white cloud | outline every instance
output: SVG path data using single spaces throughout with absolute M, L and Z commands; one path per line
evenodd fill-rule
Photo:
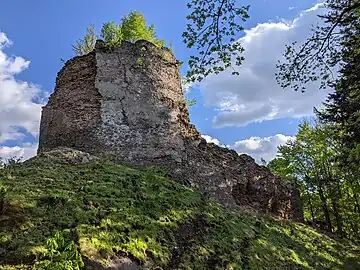
M 30 133 L 34 136 L 38 136 L 41 110 L 42 104 L 37 104 L 34 100 L 43 95 L 38 86 L 27 82 L 17 80 L 14 76 L 28 68 L 30 62 L 21 57 L 9 57 L 4 51 L 4 49 L 12 44 L 11 42 L 4 33 L 0 32 L 0 143 L 4 143 L 8 140 L 17 140 L 23 136 L 19 130 L 20 128 Z
M 184 94 L 188 93 L 191 89 L 192 83 L 188 82 L 185 77 L 183 78 L 181 78 L 182 91 Z
M 205 139 L 207 143 L 213 143 L 217 145 L 220 145 L 220 141 L 219 140 L 208 135 L 201 135 L 201 137 Z
M 206 106 L 215 107 L 218 112 L 217 116 L 213 119 L 213 126 L 218 128 L 228 126 L 245 126 L 250 123 L 287 117 L 300 117 L 312 115 L 314 106 L 319 107 L 326 97 L 329 91 L 318 90 L 318 85 L 310 85 L 305 93 L 296 92 L 291 89 L 283 90 L 277 83 L 275 77 L 277 61 L 282 59 L 286 44 L 296 40 L 300 43 L 308 37 L 311 26 L 317 23 L 318 19 L 317 15 L 324 11 L 322 4 L 318 4 L 312 8 L 301 12 L 298 17 L 291 21 L 262 23 L 251 29 L 245 31 L 245 35 L 240 40 L 245 49 L 245 61 L 238 69 L 240 76 L 232 76 L 230 71 L 226 71 L 217 75 L 212 75 L 203 80 L 198 86 L 201 90 Z
M 4 132 L 0 134 L 0 144 L 10 140 L 19 140 L 23 139 L 24 135 L 23 133 L 19 132 L 12 128 L 11 128 L 7 131 L 9 132 Z
M 232 145 L 228 146 L 229 148 L 233 149 L 240 154 L 244 153 L 249 155 L 253 157 L 257 162 L 257 163 L 261 164 L 261 158 L 268 162 L 273 159 L 276 155 L 278 146 L 285 144 L 288 140 L 292 140 L 295 138 L 291 136 L 286 136 L 282 134 L 275 134 L 277 135 L 266 137 L 251 137 L 247 139 L 243 140 L 237 141 Z
M 295 137 L 291 136 L 287 136 L 282 134 L 277 134 L 273 136 L 263 137 L 251 137 L 247 139 L 237 141 L 231 145 L 221 145 L 219 140 L 208 135 L 201 135 L 208 143 L 214 143 L 220 146 L 235 150 L 239 154 L 247 154 L 254 158 L 258 164 L 262 164 L 261 159 L 263 159 L 268 162 L 275 158 L 277 151 L 278 146 L 283 145 L 290 140 L 294 140 Z
M 0 146 L 0 159 L 6 160 L 10 158 L 16 157 L 17 158 L 22 158 L 22 161 L 30 158 L 36 155 L 36 153 L 38 145 L 36 144 L 24 143 L 26 144 L 24 144 L 20 146 L 9 147 L 5 146 Z

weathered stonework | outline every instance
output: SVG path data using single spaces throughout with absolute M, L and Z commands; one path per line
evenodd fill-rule
M 94 51 L 84 56 L 76 57 L 68 61 L 58 75 L 55 91 L 51 96 L 47 105 L 43 108 L 40 132 L 39 154 L 58 147 L 69 147 L 96 155 L 113 155 L 118 162 L 135 167 L 158 166 L 166 170 L 172 178 L 185 184 L 200 188 L 221 203 L 229 207 L 246 206 L 282 218 L 302 219 L 299 195 L 292 187 L 286 186 L 266 168 L 256 164 L 252 158 L 246 155 L 239 155 L 234 151 L 211 144 L 207 144 L 196 129 L 190 122 L 182 93 L 178 62 L 168 50 L 158 48 L 146 41 L 139 41 L 135 43 L 125 42 L 118 48 L 109 49 L 99 40 Z

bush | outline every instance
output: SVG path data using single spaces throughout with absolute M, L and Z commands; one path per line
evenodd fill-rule
M 46 245 L 46 252 L 44 255 L 49 258 L 39 262 L 35 264 L 34 269 L 39 270 L 80 270 L 84 265 L 82 258 L 80 254 L 77 249 L 77 247 L 74 242 L 60 232 L 56 231 L 53 237 L 47 240 Z
M 97 36 L 95 33 L 95 29 L 94 25 L 91 24 L 87 29 L 87 32 L 83 39 L 79 39 L 76 43 L 76 44 L 72 46 L 73 50 L 76 54 L 77 55 L 84 55 L 92 51 L 95 47 Z
M 146 40 L 153 43 L 158 47 L 161 48 L 165 46 L 165 41 L 157 38 L 155 32 L 154 25 L 147 26 L 146 20 L 141 12 L 133 11 L 130 14 L 123 17 L 121 24 L 117 24 L 114 22 L 110 22 L 104 23 L 101 32 L 101 36 L 107 45 L 111 47 L 116 47 L 120 46 L 121 42 L 124 40 L 132 42 L 136 42 L 138 40 Z M 90 52 L 95 48 L 95 43 L 97 38 L 93 24 L 87 29 L 87 32 L 83 39 L 79 39 L 73 47 L 74 52 L 78 55 L 82 55 L 86 54 Z

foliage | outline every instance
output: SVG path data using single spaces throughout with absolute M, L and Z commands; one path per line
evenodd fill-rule
M 104 40 L 109 46 L 115 46 L 113 47 L 119 46 L 124 38 L 121 30 L 121 26 L 116 24 L 115 22 L 106 22 L 108 23 L 104 23 L 102 28 L 101 31 L 101 36 Z
M 192 99 L 186 98 L 186 97 L 176 102 L 177 105 L 180 106 L 186 106 L 187 109 L 189 109 L 195 105 L 196 104 L 196 100 L 194 98 Z
M 192 0 L 186 5 L 191 11 L 187 18 L 188 22 L 186 31 L 183 34 L 183 40 L 187 47 L 196 49 L 197 54 L 191 56 L 188 62 L 189 68 L 187 75 L 187 79 L 192 82 L 201 80 L 210 74 L 214 73 L 216 74 L 229 68 L 233 69 L 232 75 L 239 75 L 232 65 L 239 66 L 244 59 L 242 53 L 244 49 L 238 40 L 236 42 L 236 35 L 244 29 L 239 23 L 248 20 L 248 12 L 249 6 L 237 6 L 237 1 L 233 0 L 210 0 L 206 1 L 202 0 Z
M 121 24 L 117 24 L 116 22 L 107 22 L 103 24 L 101 31 L 101 36 L 105 42 L 106 45 L 110 47 L 118 47 L 124 40 L 132 42 L 136 42 L 138 40 L 146 40 L 152 43 L 161 48 L 165 46 L 165 41 L 157 38 L 155 32 L 154 25 L 147 26 L 145 19 L 142 13 L 136 11 L 132 11 L 127 15 L 122 18 Z M 74 52 L 78 55 L 83 55 L 90 52 L 95 48 L 95 44 L 97 37 L 95 33 L 94 26 L 92 25 L 87 29 L 87 33 L 84 38 L 79 40 L 73 47 Z
M 334 71 L 343 64 L 343 50 L 347 45 L 347 41 L 354 40 L 358 34 L 359 26 L 359 15 L 360 2 L 351 0 L 326 0 L 324 3 L 327 13 L 318 16 L 322 21 L 313 28 L 309 37 L 304 44 L 299 46 L 296 41 L 287 46 L 284 54 L 285 60 L 277 65 L 279 71 L 276 75 L 277 80 L 282 87 L 290 87 L 297 91 L 300 89 L 305 92 L 307 82 L 319 82 L 319 88 L 334 87 L 337 81 L 337 76 L 334 75 Z
M 290 141 L 284 146 L 279 146 L 279 156 L 270 162 L 268 166 L 272 171 L 280 176 L 285 180 L 293 182 L 299 186 L 304 205 L 305 217 L 310 221 L 314 223 L 321 221 L 326 225 L 326 229 L 331 232 L 335 231 L 342 237 L 347 237 L 353 239 L 359 240 L 359 230 L 358 225 L 360 221 L 360 214 L 359 201 L 357 195 L 360 190 L 360 185 L 355 183 L 351 173 L 339 166 L 339 156 L 342 150 L 341 145 L 338 140 L 338 135 L 336 130 L 331 126 L 318 123 L 312 124 L 305 122 L 299 126 L 299 130 L 294 141 Z
M 319 81 L 321 88 L 332 87 L 335 91 L 329 95 L 325 105 L 325 109 L 315 110 L 321 122 L 331 127 L 333 134 L 329 135 L 330 140 L 337 143 L 337 150 L 334 156 L 339 186 L 337 193 L 343 208 L 352 207 L 350 211 L 343 214 L 351 219 L 351 230 L 355 233 L 359 230 L 357 225 L 360 208 L 358 195 L 359 189 L 360 165 L 360 76 L 360 49 L 359 45 L 360 31 L 360 2 L 348 0 L 327 0 L 324 4 L 328 11 L 323 15 L 319 16 L 323 24 L 313 29 L 312 34 L 304 44 L 299 47 L 294 43 L 286 48 L 285 57 L 286 61 L 278 65 L 279 71 L 276 78 L 283 87 L 291 87 L 297 91 L 300 87 L 304 91 L 308 82 Z M 333 70 L 338 70 L 338 77 L 332 74 Z M 305 166 L 317 166 L 312 163 Z
M 72 46 L 73 50 L 74 51 L 76 55 L 84 55 L 90 52 L 94 49 L 97 37 L 95 33 L 95 29 L 94 25 L 91 24 L 87 29 L 86 33 L 84 37 L 84 38 L 78 40 L 75 45 Z
M 45 246 L 46 250 L 45 255 L 48 259 L 42 261 L 34 264 L 34 269 L 41 270 L 80 270 L 84 265 L 81 257 L 73 240 L 66 239 L 62 232 L 56 231 L 53 237 L 47 240 Z
M 136 59 L 138 60 L 137 61 L 136 60 L 137 64 L 142 65 L 144 64 L 144 59 L 140 57 Z
M 0 180 L 0 214 L 3 214 L 4 209 L 5 199 L 7 193 L 7 189 Z M 1 181 L 1 177 L 0 179 Z
M 232 69 L 232 75 L 239 75 L 235 68 L 241 65 L 244 58 L 242 54 L 244 50 L 240 42 L 236 40 L 239 33 L 244 30 L 241 24 L 249 18 L 248 11 L 250 6 L 238 6 L 236 0 L 223 0 L 219 1 L 215 0 L 190 0 L 187 6 L 190 11 L 189 15 L 186 17 L 188 21 L 186 29 L 182 34 L 183 40 L 187 47 L 196 49 L 196 53 L 190 57 L 188 62 L 189 66 L 186 77 L 188 82 L 200 81 L 210 74 L 217 74 L 227 69 Z M 153 43 L 160 48 L 165 46 L 165 41 L 157 38 L 154 29 L 154 25 L 147 26 L 146 22 L 141 12 L 133 11 L 128 15 L 123 17 L 120 25 L 113 22 L 104 23 L 101 32 L 101 36 L 109 46 L 119 46 L 124 39 L 133 42 L 142 39 L 149 41 Z M 94 49 L 96 39 L 96 35 L 93 26 L 88 28 L 87 33 L 84 38 L 77 41 L 73 48 L 74 52 L 78 55 L 86 54 Z M 170 51 L 172 51 L 172 44 L 170 44 Z
M 3 181 L 5 178 L 6 177 L 4 169 L 5 168 L 5 164 L 0 157 L 0 215 L 3 214 L 5 204 L 5 200 L 7 192 L 7 188 L 6 187 L 3 183 Z
M 154 25 L 147 26 L 144 16 L 140 12 L 134 11 L 127 16 L 123 16 L 121 27 L 121 31 L 123 35 L 123 39 L 128 41 L 135 42 L 138 40 L 146 40 L 153 43 L 158 47 L 161 48 L 165 46 L 165 41 L 161 40 L 156 37 Z
M 50 262 L 55 263 L 60 258 L 72 263 L 80 260 L 76 252 L 77 247 L 84 260 L 89 258 L 106 260 L 109 256 L 121 254 L 137 259 L 146 266 L 150 260 L 154 266 L 171 269 L 323 269 L 350 269 L 345 266 L 352 264 L 356 270 L 360 263 L 353 250 L 357 248 L 349 242 L 329 238 L 304 225 L 291 222 L 282 222 L 229 211 L 199 193 L 167 179 L 164 173 L 153 168 L 142 170 L 135 170 L 103 160 L 93 161 L 87 164 L 71 165 L 56 163 L 47 159 L 38 157 L 30 161 L 5 167 L 5 171 L 10 176 L 3 181 L 9 188 L 8 195 L 9 207 L 2 218 L 12 222 L 3 222 L 0 228 L 0 246 L 4 251 L 1 258 L 0 269 L 26 269 L 32 265 L 46 265 Z M 51 269 L 56 269 L 53 263 Z
M 188 109 L 192 107 L 196 104 L 196 100 L 194 98 L 192 99 L 185 98 L 185 104 Z
M 317 112 L 318 115 L 323 122 L 332 123 L 339 131 L 342 147 L 342 153 L 341 157 L 343 166 L 356 175 L 360 175 L 360 171 L 358 165 L 360 162 L 360 109 L 360 41 L 360 24 L 357 30 L 358 34 L 345 42 L 346 46 L 342 53 L 343 66 L 340 71 L 341 78 L 338 81 L 336 85 L 336 91 L 330 94 L 325 105 L 325 109 Z

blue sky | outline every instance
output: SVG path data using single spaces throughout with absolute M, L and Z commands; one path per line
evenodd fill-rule
M 0 63 L 0 100 L 0 122 L 0 156 L 21 155 L 28 157 L 34 154 L 38 137 L 36 131 L 38 120 L 39 103 L 47 102 L 44 96 L 53 91 L 57 73 L 63 65 L 61 58 L 66 60 L 74 56 L 71 46 L 78 38 L 82 37 L 88 24 L 93 22 L 98 32 L 105 21 L 120 21 L 121 17 L 132 10 L 141 11 L 149 23 L 154 24 L 159 37 L 173 43 L 174 51 L 178 59 L 186 61 L 191 53 L 182 42 L 181 35 L 185 28 L 187 11 L 186 6 L 187 1 L 144 0 L 130 1 L 107 0 L 102 2 L 91 0 L 70 0 L 56 1 L 40 0 L 34 1 L 12 0 L 2 0 L 0 11 L 0 51 L 3 56 L 3 63 Z M 274 77 L 276 60 L 280 58 L 285 44 L 294 39 L 304 40 L 312 23 L 316 23 L 316 15 L 320 10 L 315 1 L 305 0 L 279 1 L 257 0 L 251 1 L 250 18 L 244 25 L 246 32 L 239 35 L 245 45 L 246 59 L 238 78 L 231 78 L 225 73 L 218 76 L 211 76 L 199 85 L 194 85 L 188 95 L 196 99 L 197 103 L 190 111 L 190 118 L 202 134 L 207 135 L 206 139 L 224 144 L 241 152 L 248 153 L 258 159 L 262 157 L 269 160 L 275 155 L 277 145 L 296 134 L 299 117 L 311 115 L 312 107 L 317 106 L 325 99 L 326 93 L 321 93 L 313 87 L 304 95 L 281 89 L 274 82 Z M 1 72 L 8 75 L 1 80 Z M 16 104 L 21 104 L 20 110 Z

